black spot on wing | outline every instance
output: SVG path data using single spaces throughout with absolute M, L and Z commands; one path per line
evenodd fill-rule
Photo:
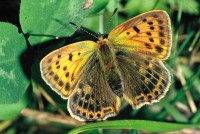
M 63 71 L 66 71 L 67 70 L 67 66 L 64 66 L 63 69 Z
M 47 62 L 50 63 L 52 62 L 52 58 L 50 58 L 50 60 L 49 58 Z
M 69 90 L 70 88 L 70 84 L 68 83 L 66 83 L 65 90 Z
M 161 24 L 163 23 L 163 20 L 158 20 L 158 23 Z
M 157 96 L 158 95 L 158 91 L 156 91 L 153 93 Z
M 59 79 L 58 75 L 55 75 L 54 78 L 55 82 L 56 81 Z
M 164 30 L 164 27 L 163 26 L 159 26 L 160 31 L 161 30 Z
M 65 75 L 66 79 L 69 75 L 69 72 L 68 71 Z
M 147 35 L 151 36 L 152 35 L 151 32 L 146 32 Z
M 51 76 L 53 76 L 54 72 L 51 71 L 49 74 Z
M 100 119 L 101 115 L 100 112 L 99 114 L 98 112 L 97 117 L 99 117 Z
M 151 78 L 151 75 L 148 73 L 145 74 L 146 78 Z
M 73 56 L 71 52 L 69 55 L 69 60 L 72 61 Z
M 148 20 L 145 18 L 144 17 L 143 22 L 146 22 Z
M 164 37 L 164 32 L 159 32 L 159 37 Z
M 149 25 L 153 25 L 153 22 L 148 22 Z
M 58 84 L 61 88 L 64 84 L 64 83 L 61 79 L 58 83 Z
M 84 101 L 80 99 L 78 103 L 79 106 L 82 107 L 83 102 Z
M 73 103 L 77 103 L 79 96 L 80 95 L 76 93 L 73 98 Z
M 154 42 L 153 38 L 149 38 L 150 43 L 151 42 Z
M 146 48 L 148 49 L 152 49 L 151 45 L 146 43 L 145 44 Z
M 161 46 L 156 46 L 155 48 L 158 53 L 162 53 L 163 52 L 163 48 L 159 47 Z
M 148 99 L 151 100 L 153 98 L 152 95 L 148 95 Z
M 91 114 L 89 114 L 89 118 L 93 118 L 93 115 Z
M 154 30 L 154 27 L 152 26 L 149 28 L 152 30 Z
M 137 28 L 139 27 L 133 26 L 133 29 L 138 33 L 141 31 Z
M 164 39 L 160 39 L 160 44 L 163 45 L 165 44 L 165 40 Z
M 82 114 L 83 117 L 86 117 L 86 113 L 84 111 Z
M 60 67 L 60 65 L 59 65 L 55 68 L 59 69 Z
M 154 78 L 153 79 L 152 77 L 151 82 L 153 82 L 154 85 L 157 85 L 158 82 L 159 81 Z
M 139 98 L 136 100 L 139 102 L 144 102 L 144 96 L 143 96 Z
M 147 85 L 148 89 L 149 87 L 149 90 L 153 91 L 151 90 L 155 89 L 155 87 L 150 81 Z
M 60 64 L 59 63 L 59 61 L 56 61 L 56 65 Z
M 94 104 L 89 104 L 88 110 L 94 112 Z

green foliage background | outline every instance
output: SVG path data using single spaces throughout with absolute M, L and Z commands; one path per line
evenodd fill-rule
M 0 132 L 5 133 L 71 133 L 71 134 L 83 132 L 88 133 L 139 133 L 144 130 L 147 133 L 155 132 L 184 131 L 181 129 L 188 129 L 191 133 L 199 131 L 200 125 L 200 69 L 199 65 L 200 61 L 200 7 L 200 0 L 103 0 L 95 0 L 89 9 L 83 10 L 82 8 L 86 0 L 47 0 L 43 1 L 39 0 L 9 0 L 0 2 L 0 85 Z M 40 75 L 39 63 L 43 56 L 56 49 L 68 44 L 79 41 L 93 38 L 80 31 L 76 31 L 76 28 L 68 24 L 69 20 L 80 26 L 81 25 L 92 33 L 103 32 L 115 8 L 118 8 L 118 12 L 114 16 L 108 29 L 108 31 L 130 18 L 144 12 L 156 9 L 167 11 L 171 18 L 173 34 L 173 43 L 171 55 L 166 62 L 171 70 L 173 77 L 172 84 L 166 96 L 158 103 L 149 106 L 145 106 L 138 110 L 132 110 L 130 106 L 123 102 L 119 115 L 102 122 L 92 123 L 79 122 L 70 117 L 66 107 L 66 100 L 63 100 L 45 84 Z

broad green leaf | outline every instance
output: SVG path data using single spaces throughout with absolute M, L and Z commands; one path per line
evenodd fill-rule
M 94 14 L 100 11 L 104 8 L 105 8 L 109 1 L 110 0 L 93 0 L 93 2 L 90 8 L 89 7 L 90 11 L 90 14 Z
M 0 105 L 0 109 L 3 109 L 1 110 L 0 111 L 0 120 L 4 120 L 15 117 L 16 116 L 20 113 L 22 109 L 26 107 L 29 101 L 31 93 L 31 90 L 27 90 L 26 92 L 20 100 L 20 101 L 14 104 L 2 104 Z
M 80 25 L 83 20 L 87 15 L 90 10 L 91 9 L 85 10 L 82 9 L 83 6 L 85 1 L 79 0 L 41 0 L 21 0 L 20 15 L 20 21 L 22 29 L 24 33 L 30 35 L 29 40 L 30 44 L 33 45 L 41 44 L 43 42 L 54 39 L 59 36 L 59 38 L 69 36 L 74 33 L 75 29 L 74 26 L 70 25 L 69 22 L 71 21 L 77 24 L 78 25 Z
M 90 130 L 99 129 L 99 128 L 106 129 L 131 129 L 142 130 L 152 132 L 166 132 L 180 130 L 186 128 L 193 128 L 200 127 L 200 124 L 184 124 L 174 123 L 160 122 L 156 121 L 138 120 L 118 120 L 114 121 L 109 121 L 94 123 L 88 124 L 77 128 L 69 132 L 69 134 L 75 134 Z
M 23 71 L 20 61 L 21 55 L 26 48 L 26 44 L 25 39 L 23 35 L 18 33 L 18 31 L 17 27 L 11 24 L 1 22 L 0 25 L 0 76 L 0 86 L 1 84 L 0 91 L 0 104 L 3 104 L 16 103 L 20 100 L 27 88 L 29 84 L 29 81 Z

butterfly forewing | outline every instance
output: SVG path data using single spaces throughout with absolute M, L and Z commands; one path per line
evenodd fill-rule
M 66 46 L 54 51 L 46 56 L 47 57 L 43 58 L 40 64 L 40 68 L 42 76 L 46 83 L 55 91 L 63 97 L 61 98 L 66 98 L 71 94 L 75 87 L 80 77 L 80 76 L 84 74 L 87 67 L 85 65 L 90 63 L 93 58 L 94 60 L 95 54 L 95 52 L 97 48 L 97 44 L 95 42 L 89 41 L 83 41 Z
M 112 43 L 115 49 L 119 49 L 119 50 L 135 52 L 142 53 L 151 57 L 155 59 L 159 59 L 161 60 L 166 59 L 169 55 L 171 48 L 171 35 L 170 20 L 168 15 L 165 11 L 156 10 L 154 11 L 148 12 L 135 17 L 131 19 L 120 25 L 111 31 L 108 37 L 108 38 Z

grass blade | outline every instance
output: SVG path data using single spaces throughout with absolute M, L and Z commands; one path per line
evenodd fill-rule
M 69 134 L 75 134 L 90 130 L 99 129 L 99 128 L 106 129 L 130 129 L 143 130 L 151 132 L 165 132 L 174 131 L 186 128 L 193 128 L 200 127 L 200 124 L 181 124 L 175 123 L 159 122 L 155 121 L 141 120 L 118 120 L 116 121 L 110 121 L 100 122 L 88 124 L 72 130 L 72 131 L 69 132 Z

